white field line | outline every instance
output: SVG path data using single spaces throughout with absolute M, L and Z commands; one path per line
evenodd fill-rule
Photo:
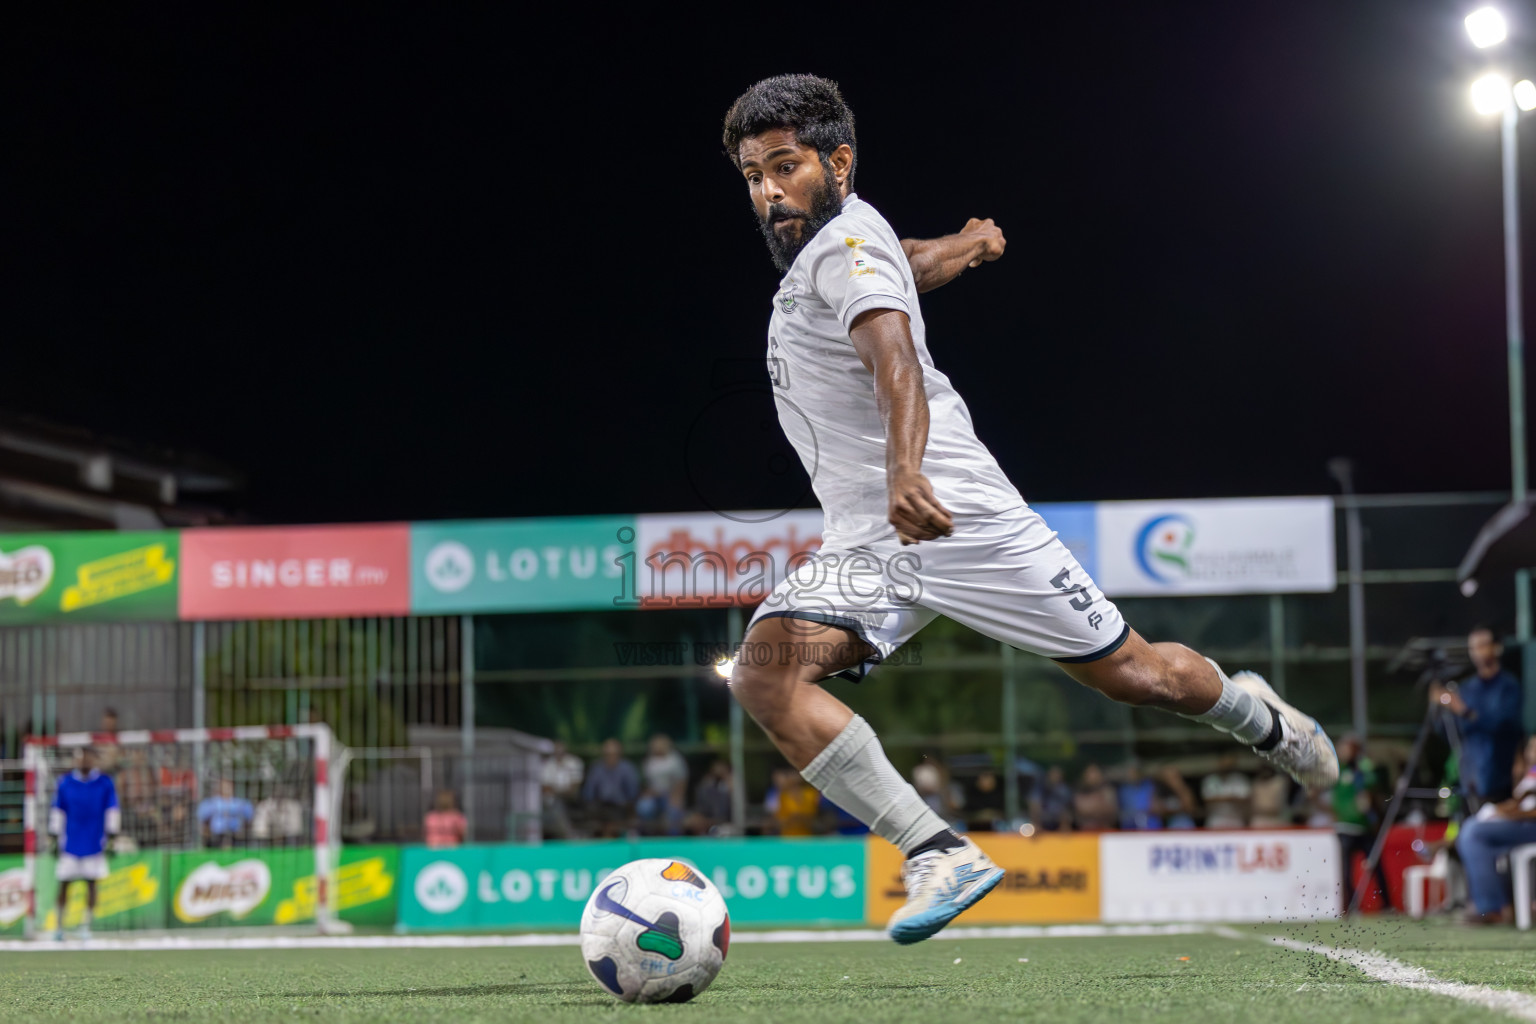
M 579 945 L 579 936 L 570 932 L 510 935 L 266 936 L 205 936 L 166 935 L 57 941 L 49 940 L 0 940 L 0 953 L 78 951 L 159 951 L 323 949 L 470 948 L 502 948 Z M 942 932 L 942 939 L 1037 939 L 1087 937 L 1187 935 L 1209 932 L 1208 926 L 1191 924 L 1161 925 L 1077 925 L 950 928 Z M 883 931 L 871 929 L 825 930 L 734 931 L 731 944 L 874 941 L 890 941 Z
M 1433 993 L 1476 1005 L 1523 1020 L 1536 1022 L 1536 995 L 1516 991 L 1438 979 L 1424 968 L 1412 966 L 1378 952 L 1368 952 L 1318 943 L 1308 943 L 1280 937 L 1258 937 L 1271 944 L 1294 950 L 1314 953 L 1352 966 L 1373 979 L 1400 987 Z M 1226 938 L 1250 940 L 1256 937 L 1227 927 L 1218 927 L 1211 930 Z

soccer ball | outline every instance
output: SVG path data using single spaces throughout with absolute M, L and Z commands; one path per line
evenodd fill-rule
M 704 991 L 720 971 L 729 946 L 730 926 L 726 903 L 716 887 L 688 864 L 671 859 L 646 859 L 628 863 L 601 880 L 588 901 L 581 921 L 581 947 L 584 962 L 598 983 L 619 1000 L 642 1003 L 685 1002 Z

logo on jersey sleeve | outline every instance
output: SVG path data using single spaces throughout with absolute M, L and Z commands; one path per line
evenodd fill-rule
M 844 241 L 850 252 L 850 269 L 849 278 L 874 275 L 877 271 L 867 260 L 862 247 L 866 242 L 865 238 L 845 237 Z

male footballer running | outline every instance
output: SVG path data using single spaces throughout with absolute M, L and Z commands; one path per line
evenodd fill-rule
M 820 684 L 833 675 L 860 677 L 940 614 L 998 640 L 1056 661 L 1072 678 L 1119 702 L 1165 709 L 1229 734 L 1312 790 L 1333 785 L 1338 773 L 1336 753 L 1317 721 L 1284 702 L 1256 673 L 1225 674 L 1214 662 L 1177 643 L 1149 643 L 1129 627 L 1055 534 L 1028 505 L 975 434 L 966 405 L 930 357 L 918 294 L 1003 251 L 1001 234 L 987 221 L 935 242 L 903 242 L 874 207 L 853 193 L 857 156 L 854 119 L 834 82 L 808 75 L 786 75 L 760 81 L 734 102 L 724 121 L 724 149 L 744 180 L 780 279 L 768 329 L 768 364 L 782 428 L 802 459 L 825 515 L 821 552 L 782 581 L 754 614 L 731 680 L 736 697 L 809 783 L 903 851 L 907 903 L 892 916 L 888 934 L 899 943 L 914 943 L 934 934 L 996 886 L 1004 875 L 973 842 L 952 832 L 890 764 L 870 726 Z

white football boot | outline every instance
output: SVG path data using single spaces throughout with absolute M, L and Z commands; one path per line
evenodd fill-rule
M 1282 737 L 1277 746 L 1267 751 L 1255 749 L 1255 753 L 1287 773 L 1307 790 L 1312 791 L 1332 787 L 1339 778 L 1338 758 L 1333 744 L 1317 721 L 1282 700 L 1262 676 L 1250 671 L 1241 671 L 1229 676 L 1231 682 L 1278 712 L 1282 721 Z
M 971 839 L 962 836 L 964 846 L 947 851 L 932 851 L 907 859 L 902 866 L 902 877 L 907 893 L 907 902 L 892 915 L 887 930 L 890 937 L 899 944 L 909 944 L 924 940 L 942 929 L 958 915 L 980 900 L 1001 882 L 1005 872 L 993 863 Z

